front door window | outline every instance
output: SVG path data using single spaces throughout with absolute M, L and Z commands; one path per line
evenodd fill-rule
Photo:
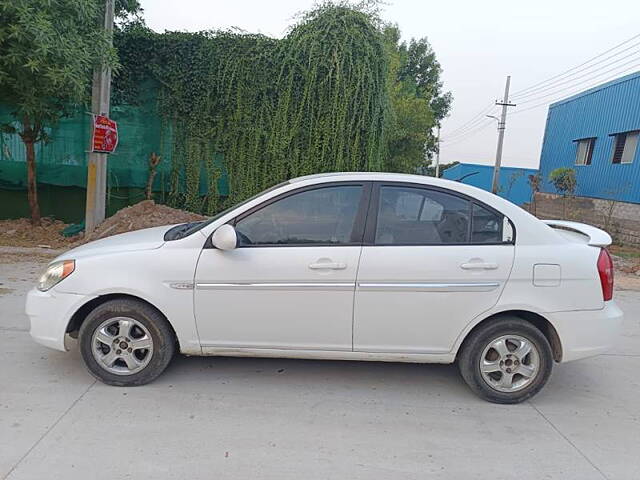
M 359 185 L 349 185 L 320 188 L 305 191 L 284 197 L 240 219 L 235 225 L 241 247 L 255 246 L 298 245 L 347 245 L 360 242 L 360 239 L 353 238 L 354 227 L 363 187 Z

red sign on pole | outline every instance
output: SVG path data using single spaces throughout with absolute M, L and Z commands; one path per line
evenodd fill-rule
M 92 145 L 92 151 L 102 153 L 112 153 L 116 148 L 118 141 L 117 123 L 106 116 L 100 115 L 94 115 Z

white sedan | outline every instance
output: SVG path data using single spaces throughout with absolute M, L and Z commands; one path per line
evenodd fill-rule
M 611 243 L 609 234 L 588 225 L 572 222 L 540 221 L 519 207 L 492 194 L 467 185 L 429 177 L 378 173 L 318 174 L 290 180 L 204 222 L 146 229 L 95 241 L 66 252 L 51 262 L 36 288 L 28 294 L 26 309 L 31 321 L 31 336 L 42 345 L 65 351 L 75 337 L 89 371 L 104 383 L 122 386 L 142 385 L 153 380 L 165 369 L 176 351 L 189 355 L 239 356 L 430 363 L 458 363 L 464 381 L 481 397 L 497 403 L 518 403 L 536 394 L 549 379 L 553 364 L 600 354 L 612 346 L 624 315 L 613 300 L 613 264 L 605 247 Z

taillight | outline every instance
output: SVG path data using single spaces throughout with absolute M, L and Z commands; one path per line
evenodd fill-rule
M 609 253 L 605 248 L 602 248 L 597 262 L 598 273 L 600 278 L 604 301 L 608 301 L 612 299 L 613 295 L 614 275 L 614 269 L 613 262 Z

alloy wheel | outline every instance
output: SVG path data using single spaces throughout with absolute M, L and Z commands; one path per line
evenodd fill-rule
M 141 322 L 129 317 L 113 317 L 101 323 L 93 332 L 91 343 L 93 356 L 100 366 L 108 372 L 118 375 L 131 375 L 140 371 L 146 367 L 153 355 L 153 340 L 148 330 Z
M 521 335 L 503 335 L 491 341 L 484 349 L 480 358 L 479 367 L 483 380 L 492 388 L 501 392 L 516 392 L 528 386 L 536 377 L 540 369 L 540 355 L 534 343 Z

